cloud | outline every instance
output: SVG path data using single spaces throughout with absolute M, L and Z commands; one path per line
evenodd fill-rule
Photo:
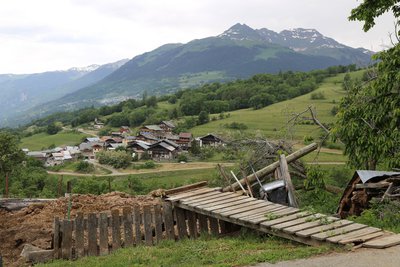
M 382 42 L 389 43 L 387 32 L 393 30 L 393 17 L 388 15 L 378 20 L 377 25 L 368 33 L 363 32 L 361 23 L 347 21 L 350 10 L 360 3 L 355 0 L 338 0 L 334 1 L 320 0 L 303 0 L 299 1 L 287 0 L 249 0 L 245 1 L 211 0 L 196 1 L 192 0 L 150 0 L 146 1 L 130 0 L 56 0 L 17 0 L 3 2 L 0 11 L 0 59 L 0 73 L 24 73 L 67 68 L 114 61 L 124 58 L 130 58 L 168 43 L 187 42 L 191 40 L 217 35 L 236 23 L 245 23 L 254 28 L 267 28 L 277 31 L 294 27 L 314 28 L 327 36 L 354 47 L 362 46 L 369 49 L 379 50 Z

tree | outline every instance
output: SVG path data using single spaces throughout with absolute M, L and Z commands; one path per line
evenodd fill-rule
M 369 169 L 375 169 L 379 163 L 386 163 L 390 167 L 396 167 L 400 166 L 400 77 L 400 46 L 397 42 L 393 47 L 381 52 L 374 56 L 374 59 L 378 61 L 376 68 L 376 76 L 366 83 L 358 83 L 349 88 L 348 94 L 344 97 L 339 107 L 338 120 L 334 131 L 336 136 L 345 143 L 345 154 L 349 155 L 349 163 L 358 168 L 363 167 Z M 384 13 L 390 10 L 394 13 L 396 20 L 400 15 L 400 8 L 397 4 L 400 0 L 382 1 L 366 0 L 356 8 L 352 10 L 349 20 L 358 20 L 364 22 L 364 31 L 367 31 L 375 25 L 375 19 Z M 398 41 L 399 32 L 395 32 Z M 398 27 L 399 23 L 397 20 L 396 24 Z
M 46 129 L 46 131 L 49 135 L 53 135 L 58 133 L 62 128 L 54 123 L 52 123 L 48 125 Z
M 209 122 L 209 114 L 205 111 L 201 111 L 198 117 L 198 123 L 199 125 L 204 124 L 208 122 Z
M 8 190 L 9 176 L 12 171 L 19 168 L 17 167 L 22 163 L 25 158 L 25 154 L 23 152 L 19 147 L 19 140 L 13 135 L 9 133 L 5 132 L 0 132 L 0 173 L 2 176 L 5 175 L 5 196 L 8 197 Z

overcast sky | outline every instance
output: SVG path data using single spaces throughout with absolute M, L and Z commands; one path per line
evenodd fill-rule
M 382 44 L 390 44 L 388 33 L 394 29 L 392 16 L 387 15 L 377 21 L 377 25 L 368 33 L 363 32 L 361 23 L 347 21 L 351 9 L 363 1 L 349 0 L 247 0 L 243 1 L 235 0 L 107 0 L 14 0 L 0 2 L 0 73 L 31 73 L 85 66 L 92 64 L 102 64 L 116 61 L 125 58 L 129 58 L 154 49 L 166 43 L 185 43 L 195 39 L 218 35 L 236 23 L 244 23 L 253 28 L 266 28 L 276 31 L 299 27 L 316 29 L 323 34 L 349 46 L 365 48 L 376 51 L 383 50 Z

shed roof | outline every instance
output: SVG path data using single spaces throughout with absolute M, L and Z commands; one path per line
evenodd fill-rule
M 363 184 L 369 181 L 370 179 L 378 177 L 388 177 L 393 176 L 400 175 L 400 172 L 396 172 L 380 171 L 362 170 L 357 170 L 356 172 L 357 174 L 360 178 Z

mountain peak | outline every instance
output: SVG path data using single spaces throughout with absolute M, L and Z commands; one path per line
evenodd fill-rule
M 85 72 L 91 72 L 99 68 L 100 66 L 101 65 L 93 64 L 85 67 L 75 67 L 68 69 L 68 71 L 72 71 Z
M 261 36 L 257 33 L 257 31 L 248 26 L 249 25 L 237 23 L 221 34 L 217 37 L 227 38 L 233 40 L 260 40 Z

